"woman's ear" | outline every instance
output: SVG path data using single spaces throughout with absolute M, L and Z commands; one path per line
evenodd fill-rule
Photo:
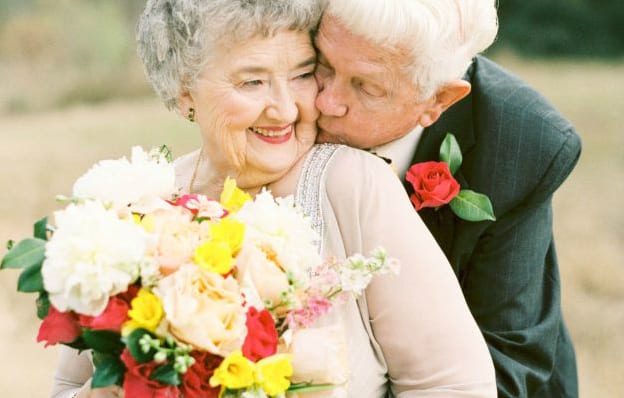
M 189 91 L 184 91 L 177 97 L 177 103 L 179 110 L 180 114 L 184 117 L 188 119 L 190 113 L 195 112 L 190 110 L 195 108 L 194 103 L 192 96 Z
M 471 90 L 471 86 L 469 82 L 459 79 L 457 79 L 442 86 L 428 102 L 430 103 L 420 116 L 419 124 L 424 127 L 428 127 L 437 121 L 443 112 L 468 95 Z

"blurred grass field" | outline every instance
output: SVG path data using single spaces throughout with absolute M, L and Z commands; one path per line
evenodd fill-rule
M 584 150 L 579 165 L 555 196 L 555 230 L 561 267 L 564 313 L 576 347 L 579 367 L 581 397 L 624 397 L 624 385 L 620 380 L 624 369 L 624 255 L 619 252 L 624 246 L 624 215 L 620 201 L 624 194 L 624 136 L 620 129 L 623 124 L 624 94 L 624 61 L 601 62 L 585 61 L 529 61 L 508 55 L 497 55 L 498 61 L 527 80 L 555 104 L 575 125 L 583 138 Z M 170 112 L 154 99 L 132 99 L 88 105 L 76 105 L 59 110 L 5 114 L 0 114 L 0 158 L 4 163 L 0 184 L 4 188 L 0 198 L 0 242 L 30 236 L 32 222 L 58 208 L 54 201 L 55 194 L 70 194 L 72 182 L 97 160 L 127 155 L 132 145 L 152 146 L 166 143 L 177 156 L 195 148 L 198 142 L 196 127 Z M 8 270 L 0 273 L 0 395 L 25 398 L 48 396 L 57 351 L 35 343 L 38 324 L 34 310 L 34 296 L 15 292 L 17 272 Z

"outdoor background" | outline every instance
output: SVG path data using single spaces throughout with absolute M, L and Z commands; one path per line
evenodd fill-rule
M 150 91 L 134 53 L 134 23 L 145 2 L 136 0 L 0 0 L 0 158 L 3 164 L 0 179 L 0 257 L 5 253 L 4 241 L 30 236 L 32 222 L 58 208 L 54 201 L 55 194 L 70 194 L 72 182 L 97 160 L 127 155 L 132 145 L 153 146 L 167 143 L 177 156 L 197 146 L 198 140 L 194 125 L 165 110 Z M 624 116 L 624 3 L 620 0 L 500 0 L 500 37 L 488 55 L 532 84 L 575 124 L 585 144 L 579 165 L 555 196 L 555 226 L 562 279 L 564 313 L 577 350 L 582 397 L 624 397 L 624 266 L 624 214 L 620 200 L 624 195 Z M 34 296 L 15 292 L 18 271 L 0 271 L 0 396 L 27 398 L 48 396 L 57 350 L 35 343 L 38 324 L 35 314 Z

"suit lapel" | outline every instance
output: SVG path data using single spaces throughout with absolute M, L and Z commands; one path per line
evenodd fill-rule
M 439 160 L 439 148 L 447 133 L 452 133 L 457 139 L 464 157 L 473 147 L 475 143 L 472 115 L 472 96 L 470 95 L 443 113 L 436 123 L 425 130 L 416 150 L 412 164 L 422 162 Z M 458 219 L 447 204 L 437 210 L 429 208 L 421 210 L 419 214 L 450 261 L 453 267 L 456 268 L 460 265 L 452 259 L 453 246 L 455 239 L 457 225 L 463 221 Z M 469 185 L 460 167 L 454 176 L 462 189 L 468 189 Z M 405 184 L 409 194 L 413 193 L 412 186 Z

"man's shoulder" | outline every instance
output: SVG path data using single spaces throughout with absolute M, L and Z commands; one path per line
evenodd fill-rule
M 469 76 L 472 87 L 471 97 L 473 104 L 473 110 L 478 122 L 485 123 L 489 121 L 500 123 L 499 117 L 503 119 L 505 130 L 511 133 L 520 128 L 533 128 L 536 123 L 543 128 L 550 129 L 553 133 L 566 132 L 572 128 L 572 124 L 559 112 L 551 102 L 529 84 L 516 75 L 495 62 L 482 56 L 477 56 L 472 64 Z
M 472 91 L 466 102 L 453 113 L 453 108 L 449 109 L 447 123 L 454 125 L 471 125 L 473 143 L 465 159 L 465 170 L 477 189 L 495 197 L 503 207 L 514 206 L 520 201 L 541 199 L 554 191 L 572 170 L 579 156 L 581 144 L 580 139 L 573 126 L 546 98 L 517 76 L 487 58 L 476 57 L 467 75 L 472 85 Z M 540 190 L 539 198 L 533 194 Z

